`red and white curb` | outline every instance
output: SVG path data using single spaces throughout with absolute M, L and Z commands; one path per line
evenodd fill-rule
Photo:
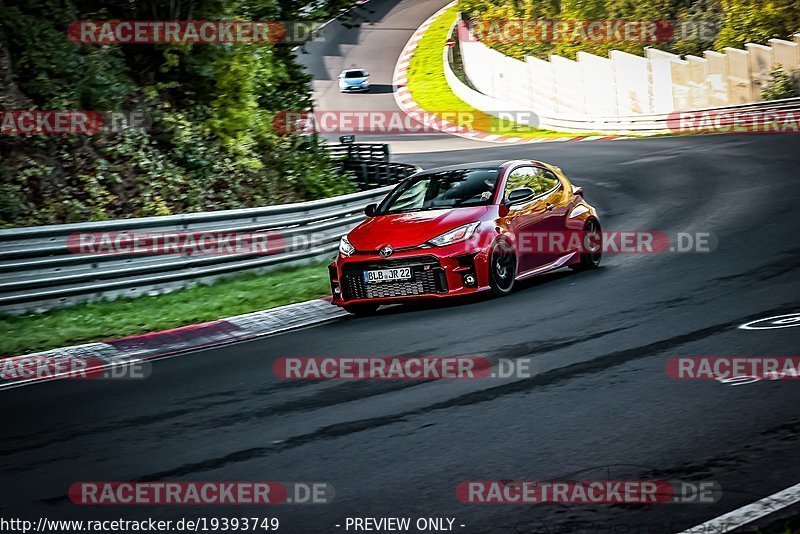
M 535 143 L 627 139 L 632 137 L 619 135 L 603 136 L 590 136 L 582 135 L 548 138 L 527 138 L 507 136 L 481 131 L 467 129 L 447 121 L 433 117 L 422 108 L 413 98 L 412 94 L 407 87 L 410 62 L 419 43 L 425 33 L 435 21 L 449 9 L 456 4 L 455 0 L 440 9 L 432 15 L 414 32 L 402 51 L 394 70 L 393 79 L 395 101 L 399 108 L 413 119 L 430 128 L 461 137 L 475 140 L 502 144 L 525 143 Z
M 321 323 L 348 315 L 344 310 L 331 304 L 329 299 L 318 299 L 250 313 L 219 320 L 107 341 L 60 348 L 26 355 L 0 359 L 0 390 L 23 386 L 51 380 L 71 378 L 75 376 L 71 371 L 60 372 L 54 371 L 56 362 L 68 365 L 73 360 L 82 360 L 89 365 L 79 367 L 83 373 L 93 376 L 102 375 L 102 371 L 114 367 L 159 359 L 185 352 L 259 338 Z

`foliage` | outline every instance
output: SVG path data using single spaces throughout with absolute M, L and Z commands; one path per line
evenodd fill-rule
M 250 274 L 242 275 L 210 285 L 201 285 L 164 294 L 128 299 L 78 304 L 68 308 L 52 310 L 44 313 L 14 316 L 0 316 L 0 358 L 75 344 L 112 339 L 209 321 L 321 297 L 330 293 L 328 274 L 324 264 L 312 265 L 278 270 L 259 275 Z
M 741 48 L 748 42 L 766 44 L 770 38 L 787 38 L 800 28 L 800 5 L 794 0 L 722 0 L 722 4 L 725 15 L 723 25 L 715 41 L 715 48 L 720 51 L 725 47 Z
M 314 140 L 276 133 L 271 119 L 277 111 L 307 109 L 310 105 L 309 78 L 295 61 L 288 45 L 107 45 L 75 44 L 67 39 L 67 26 L 74 20 L 130 19 L 135 20 L 296 20 L 302 16 L 299 3 L 289 0 L 189 0 L 177 3 L 160 0 L 21 0 L 0 2 L 0 67 L 0 103 L 0 109 L 87 110 L 142 113 L 151 119 L 147 128 L 138 130 L 105 131 L 89 136 L 7 136 L 0 139 L 0 226 L 34 225 L 257 206 L 318 198 L 350 192 L 356 188 Z M 318 11 L 343 9 L 353 0 L 336 0 L 320 4 Z
M 800 91 L 798 90 L 797 83 L 793 77 L 781 70 L 780 66 L 776 66 L 771 72 L 772 82 L 767 86 L 762 88 L 761 95 L 764 100 L 776 100 L 796 97 L 800 96 Z
M 454 94 L 445 76 L 442 50 L 456 16 L 458 7 L 454 7 L 447 10 L 431 24 L 420 40 L 409 65 L 408 78 L 408 87 L 415 101 L 430 114 L 444 112 L 448 114 L 447 120 L 463 127 L 505 136 L 516 136 L 528 138 L 554 137 L 564 137 L 574 135 L 540 129 L 506 120 L 502 120 L 472 107 Z M 453 112 L 458 112 L 457 116 L 453 118 Z
M 707 49 L 721 50 L 727 46 L 740 48 L 747 42 L 765 43 L 772 37 L 788 38 L 800 28 L 800 4 L 794 0 L 531 0 L 459 0 L 459 9 L 473 19 L 491 21 L 515 19 L 575 20 L 579 21 L 594 20 L 667 21 L 671 28 L 671 35 L 659 33 L 659 42 L 602 42 L 585 40 L 572 42 L 486 42 L 489 46 L 517 59 L 523 59 L 528 56 L 546 59 L 552 54 L 574 59 L 578 51 L 604 56 L 611 50 L 620 50 L 641 55 L 647 46 L 678 54 L 700 54 Z

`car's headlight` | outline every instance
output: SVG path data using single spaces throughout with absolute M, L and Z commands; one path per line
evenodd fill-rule
M 354 246 L 348 241 L 347 236 L 342 236 L 340 240 L 339 247 L 339 253 L 343 256 L 351 256 L 356 250 Z
M 474 222 L 456 228 L 438 236 L 428 242 L 436 246 L 444 246 L 463 241 L 472 237 L 475 233 L 481 222 Z

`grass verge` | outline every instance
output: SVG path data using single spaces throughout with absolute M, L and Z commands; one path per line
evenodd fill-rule
M 414 99 L 426 112 L 434 114 L 438 111 L 461 112 L 474 119 L 472 126 L 481 125 L 480 130 L 498 135 L 528 138 L 551 138 L 574 137 L 578 135 L 609 135 L 594 133 L 570 133 L 539 129 L 519 124 L 510 124 L 471 106 L 453 93 L 445 77 L 443 59 L 443 49 L 458 11 L 457 5 L 447 10 L 437 18 L 421 38 L 409 64 L 408 77 L 408 88 Z M 470 127 L 465 122 L 461 121 L 460 126 Z
M 273 271 L 262 275 L 249 274 L 207 285 L 200 285 L 166 294 L 129 299 L 79 304 L 72 307 L 35 314 L 15 316 L 0 316 L 0 357 L 19 355 L 29 352 L 156 331 L 203 322 L 326 296 L 331 292 L 325 263 Z

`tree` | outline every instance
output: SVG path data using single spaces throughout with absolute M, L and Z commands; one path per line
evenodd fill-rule
M 309 76 L 302 72 L 289 46 L 267 44 L 231 45 L 140 44 L 115 46 L 71 43 L 66 27 L 74 20 L 299 20 L 306 16 L 311 20 L 350 5 L 354 0 L 321 1 L 319 10 L 306 15 L 299 12 L 308 3 L 301 0 L 62 0 L 0 0 L 0 101 L 5 109 L 79 110 L 106 112 L 136 111 L 151 119 L 149 128 L 137 131 L 103 132 L 90 136 L 0 136 L 0 226 L 33 225 L 247 207 L 312 199 L 349 192 L 356 188 L 322 150 L 303 138 L 278 132 L 271 122 L 278 111 L 307 109 L 310 105 Z
M 726 47 L 743 48 L 746 43 L 750 42 L 764 44 L 771 38 L 785 38 L 790 30 L 789 25 L 789 14 L 784 9 L 780 2 L 772 0 L 761 1 L 743 0 L 722 0 L 724 15 L 723 25 L 715 41 L 715 47 L 719 52 Z

